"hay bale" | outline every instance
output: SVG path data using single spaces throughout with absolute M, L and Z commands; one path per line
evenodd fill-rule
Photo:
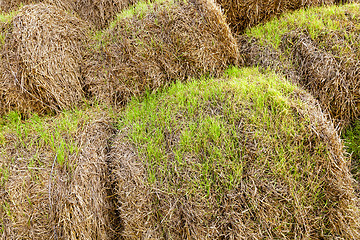
M 88 61 L 85 67 L 85 88 L 92 97 L 98 100 L 117 105 L 125 102 L 135 95 L 139 95 L 147 90 L 152 91 L 177 80 L 182 81 L 192 77 L 198 77 L 206 74 L 215 76 L 220 74 L 231 64 L 236 64 L 238 57 L 238 51 L 236 41 L 233 37 L 220 10 L 212 0 L 186 1 L 166 1 L 161 3 L 147 4 L 143 3 L 136 5 L 133 9 L 122 13 L 111 27 L 103 32 L 93 51 L 89 53 Z
M 3 64 L 2 80 L 0 84 L 0 91 L 1 111 L 16 110 L 25 113 L 33 111 L 41 113 L 69 108 L 80 103 L 83 97 L 80 68 L 83 56 L 83 45 L 86 40 L 87 29 L 85 23 L 69 14 L 52 6 L 43 4 L 29 5 L 22 8 L 18 14 L 8 23 L 8 31 L 5 38 L 0 57 Z
M 26 4 L 36 3 L 40 1 L 41 0 L 0 0 L 0 13 L 7 13 L 16 10 L 18 10 L 21 4 L 28 5 Z
M 77 16 L 91 24 L 97 29 L 101 29 L 107 27 L 111 21 L 113 21 L 117 14 L 139 0 L 25 0 L 0 0 L 0 13 L 4 12 L 7 13 L 16 10 L 18 10 L 21 4 L 26 5 L 30 4 L 41 3 L 50 4 L 67 11 L 77 14 Z
M 150 96 L 140 101 L 134 101 L 126 108 L 119 134 L 113 144 L 110 152 L 114 166 L 113 175 L 117 187 L 118 207 L 123 229 L 121 236 L 125 239 L 313 239 L 330 238 L 359 239 L 360 233 L 358 202 L 351 184 L 353 180 L 351 176 L 340 139 L 331 121 L 327 119 L 316 100 L 308 94 L 273 73 L 263 75 L 254 69 L 230 69 L 230 78 L 221 80 L 207 80 L 186 84 L 178 83 L 167 91 L 154 97 Z
M 319 100 L 324 110 L 331 113 L 332 117 L 340 121 L 342 126 L 346 126 L 360 114 L 360 76 L 359 67 L 360 61 L 355 58 L 343 57 L 339 60 L 338 56 L 320 48 L 316 42 L 307 34 L 293 32 L 284 37 L 284 43 L 288 45 L 291 49 L 290 56 L 295 68 L 298 72 L 300 76 L 299 84 L 309 91 L 315 97 Z
M 360 75 L 359 71 L 360 61 L 360 53 L 357 46 L 360 30 L 356 25 L 360 23 L 359 4 L 347 4 L 349 5 L 316 8 L 297 12 L 286 16 L 250 30 L 247 35 L 238 38 L 240 53 L 243 57 L 245 66 L 259 66 L 263 69 L 270 68 L 284 74 L 295 83 L 301 86 L 311 93 L 318 99 L 324 111 L 329 113 L 339 126 L 340 130 L 359 117 L 360 105 L 359 85 Z
M 332 0 L 288 0 L 277 0 L 273 1 L 263 0 L 217 0 L 217 2 L 222 7 L 227 20 L 232 30 L 236 33 L 240 34 L 244 32 L 246 28 L 252 27 L 256 25 L 267 21 L 275 16 L 278 16 L 283 13 L 289 11 L 299 9 L 305 7 L 312 6 L 316 6 L 326 4 L 333 4 L 340 1 Z
M 112 193 L 108 184 L 109 170 L 107 163 L 107 144 L 113 133 L 111 122 L 106 113 L 98 109 L 69 113 L 65 113 L 49 119 L 33 117 L 24 122 L 20 122 L 20 116 L 13 113 L 9 116 L 0 120 L 4 124 L 1 129 L 0 162 L 0 205 L 0 216 L 3 239 L 116 239 L 116 229 L 117 219 L 113 216 L 116 211 L 112 206 Z
M 93 24 L 96 28 L 101 29 L 107 27 L 114 19 L 118 13 L 127 8 L 134 3 L 138 2 L 138 0 L 99 0 L 95 1 L 91 0 L 72 0 L 74 6 L 74 10 L 78 15 L 82 19 L 87 21 Z

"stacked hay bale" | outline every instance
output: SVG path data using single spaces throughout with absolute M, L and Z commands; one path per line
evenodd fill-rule
M 293 0 L 277 0 L 273 1 L 263 0 L 216 0 L 222 7 L 226 16 L 228 22 L 235 33 L 243 33 L 246 28 L 251 27 L 264 22 L 287 11 L 293 10 L 309 6 L 314 6 L 326 4 L 333 4 L 340 1 L 336 0 Z
M 115 228 L 118 220 L 113 216 L 116 211 L 113 207 L 111 190 L 108 184 L 108 175 L 109 171 L 106 159 L 108 139 L 112 137 L 113 133 L 110 120 L 106 112 L 100 109 L 62 113 L 55 118 L 45 118 L 33 117 L 24 122 L 20 121 L 20 115 L 12 113 L 5 118 L 1 118 L 0 136 L 0 213 L 1 239 L 117 239 Z
M 52 6 L 43 4 L 24 6 L 5 26 L 7 30 L 2 48 L 0 54 L 0 60 L 2 64 L 1 80 L 0 85 L 0 111 L 5 112 L 9 110 L 16 110 L 23 113 L 35 111 L 39 113 L 62 110 L 75 105 L 81 102 L 83 97 L 83 92 L 81 84 L 81 78 L 80 67 L 83 57 L 83 45 L 86 41 L 87 37 L 87 28 L 85 23 L 69 14 Z
M 299 11 L 293 14 L 288 14 L 279 19 L 252 29 L 247 32 L 250 37 L 241 37 L 239 41 L 240 51 L 245 60 L 245 65 L 250 66 L 258 65 L 264 68 L 271 68 L 286 74 L 289 78 L 303 87 L 319 100 L 324 111 L 329 112 L 339 125 L 341 129 L 349 124 L 360 116 L 360 75 L 359 71 L 360 61 L 360 52 L 358 47 L 360 28 L 359 4 L 350 4 L 341 6 L 332 6 Z
M 65 10 L 69 12 L 75 13 L 82 19 L 90 23 L 99 29 L 107 26 L 115 17 L 122 10 L 126 8 L 138 0 L 24 0 L 0 0 L 0 12 L 8 12 L 18 10 L 21 5 L 33 4 L 41 2 L 42 3 L 54 5 Z
M 114 181 L 117 187 L 118 209 L 123 225 L 121 236 L 125 239 L 313 239 L 333 238 L 356 239 L 360 237 L 360 222 L 358 204 L 352 185 L 352 179 L 340 140 L 331 121 L 324 115 L 315 99 L 272 72 L 262 76 L 256 69 L 230 69 L 228 78 L 221 80 L 200 81 L 187 84 L 178 83 L 162 94 L 131 103 L 126 109 L 119 134 L 115 140 L 111 150 Z
M 187 2 L 181 1 L 166 1 L 152 4 L 142 3 L 137 4 L 131 9 L 122 13 L 110 28 L 101 33 L 95 51 L 89 53 L 89 60 L 85 69 L 85 88 L 94 99 L 117 105 L 128 101 L 131 96 L 163 87 L 177 80 L 182 81 L 192 77 L 199 77 L 207 74 L 215 76 L 221 74 L 223 70 L 232 64 L 236 64 L 238 57 L 237 44 L 230 31 L 220 10 L 212 0 L 196 0 Z
M 107 27 L 111 21 L 113 21 L 117 14 L 131 5 L 137 2 L 139 0 L 99 0 L 95 1 L 91 0 L 72 0 L 73 10 L 77 13 L 80 18 L 89 22 L 93 24 L 96 28 L 101 29 Z

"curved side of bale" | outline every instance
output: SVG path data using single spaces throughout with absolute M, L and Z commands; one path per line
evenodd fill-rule
M 30 111 L 35 111 L 41 113 L 69 108 L 81 102 L 83 95 L 81 80 L 80 66 L 82 62 L 83 52 L 83 44 L 86 40 L 86 27 L 85 23 L 70 15 L 49 5 L 38 4 L 32 5 L 24 6 L 8 25 L 8 31 L 5 37 L 4 44 L 1 54 L 1 60 L 4 65 L 4 71 L 0 89 L 0 98 L 3 111 L 16 110 L 26 113 Z
M 17 114 L 15 125 L 9 124 L 9 128 L 1 133 L 5 141 L 0 148 L 0 170 L 1 189 L 0 201 L 1 209 L 0 216 L 4 239 L 109 239 L 116 238 L 116 232 L 113 227 L 116 227 L 117 222 L 108 183 L 107 147 L 108 141 L 114 133 L 107 116 L 102 112 L 79 112 L 71 114 L 62 114 L 52 119 L 32 118 L 23 123 L 19 123 L 21 117 Z M 14 128 L 22 132 L 16 135 Z M 28 136 L 21 133 L 28 132 Z
M 251 69 L 239 70 L 231 69 L 233 79 L 193 82 L 185 85 L 179 83 L 164 93 L 140 102 L 135 101 L 130 104 L 126 112 L 121 133 L 115 140 L 111 150 L 114 167 L 113 175 L 117 186 L 118 207 L 123 229 L 121 234 L 124 239 L 240 239 L 319 239 L 325 237 L 334 238 L 357 239 L 360 235 L 358 200 L 355 196 L 347 160 L 344 156 L 341 141 L 332 124 L 322 112 L 316 100 L 308 94 L 272 74 L 262 75 Z
M 342 125 L 347 125 L 351 119 L 355 119 L 360 114 L 360 69 L 359 71 L 360 61 L 355 58 L 341 57 L 339 62 L 339 56 L 325 50 L 319 48 L 317 43 L 310 38 L 309 35 L 293 32 L 284 37 L 284 44 L 287 44 L 291 49 L 291 57 L 295 68 L 300 75 L 300 84 L 317 98 L 322 105 L 323 108 L 331 114 L 333 118 L 341 121 Z
M 244 32 L 246 28 L 251 27 L 264 22 L 287 11 L 294 10 L 309 6 L 316 6 L 326 4 L 333 4 L 339 1 L 331 0 L 277 0 L 273 1 L 263 0 L 217 0 L 217 4 L 218 2 L 224 10 L 224 13 L 229 24 L 231 28 L 234 32 L 239 34 Z
M 80 138 L 79 145 L 81 147 L 79 155 L 70 160 L 75 167 L 72 172 L 72 176 L 67 183 L 57 189 L 57 195 L 53 202 L 53 206 L 56 210 L 61 226 L 62 238 L 67 239 L 114 239 L 117 233 L 113 229 L 117 223 L 115 213 L 111 200 L 110 188 L 108 176 L 107 151 L 107 147 L 108 141 L 114 132 L 107 119 L 98 119 L 94 122 L 86 126 L 78 136 Z
M 177 80 L 183 81 L 191 77 L 197 77 L 207 74 L 216 76 L 222 72 L 228 65 L 236 63 L 238 58 L 237 44 L 230 31 L 220 10 L 212 0 L 188 1 L 181 1 L 157 3 L 147 5 L 138 11 L 134 6 L 134 14 L 130 17 L 122 16 L 128 13 L 122 13 L 114 25 L 104 32 L 95 52 L 90 52 L 85 70 L 85 88 L 95 99 L 116 105 L 128 101 L 131 96 L 140 94 L 148 90 L 153 90 L 167 85 Z
M 284 74 L 295 83 L 305 88 L 317 98 L 325 111 L 329 113 L 341 129 L 359 117 L 360 111 L 360 91 L 359 87 L 360 73 L 360 52 L 358 47 L 360 27 L 359 4 L 346 4 L 348 5 L 322 7 L 309 9 L 289 14 L 258 27 L 249 30 L 246 35 L 238 38 L 240 53 L 245 58 L 244 65 L 249 66 L 259 66 L 264 69 L 270 68 Z

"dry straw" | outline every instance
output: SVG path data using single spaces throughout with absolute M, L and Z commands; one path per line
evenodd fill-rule
M 333 4 L 340 1 L 336 0 L 276 0 L 272 1 L 266 0 L 216 0 L 222 7 L 226 16 L 228 22 L 230 26 L 235 33 L 242 33 L 246 28 L 251 27 L 264 22 L 287 11 L 298 9 L 304 7 L 321 5 L 326 4 Z
M 41 2 L 42 3 L 54 5 L 58 7 L 68 11 L 76 14 L 82 19 L 92 24 L 97 28 L 103 28 L 107 26 L 115 17 L 122 10 L 134 3 L 138 0 L 25 0 L 27 1 L 19 0 L 0 0 L 0 12 L 7 12 L 11 11 L 16 10 L 20 7 L 20 3 L 24 5 Z
M 211 0 L 196 0 L 194 1 L 167 1 L 144 6 L 144 9 L 136 10 L 128 16 L 121 15 L 115 23 L 107 30 L 103 32 L 98 44 L 98 50 L 89 52 L 87 65 L 85 69 L 85 88 L 94 99 L 117 105 L 128 101 L 131 96 L 140 94 L 148 90 L 153 90 L 178 80 L 182 81 L 192 77 L 199 77 L 207 74 L 214 76 L 221 74 L 230 64 L 236 64 L 238 57 L 237 43 L 233 37 L 219 7 Z
M 4 135 L 7 145 L 0 145 L 0 168 L 7 171 L 0 173 L 1 184 L 0 189 L 0 214 L 2 233 L 0 238 L 7 239 L 117 239 L 114 227 L 118 226 L 117 218 L 113 216 L 116 211 L 113 207 L 111 190 L 108 184 L 109 170 L 107 162 L 107 149 L 108 141 L 114 133 L 109 120 L 104 113 L 87 111 L 78 121 L 78 128 L 74 130 L 65 130 L 69 124 L 62 126 L 68 120 L 62 115 L 41 123 L 42 131 L 36 130 L 36 126 L 29 122 L 17 127 L 22 129 L 27 128 L 28 136 L 19 136 L 13 132 L 8 132 Z M 45 134 L 50 134 L 59 142 L 49 143 L 43 143 Z M 60 163 L 60 159 L 65 156 L 65 162 Z M 70 115 L 70 119 L 76 119 L 76 115 Z M 37 139 L 36 145 L 33 140 Z M 70 150 L 71 145 L 74 149 Z
M 247 99 L 240 102 L 247 107 L 234 109 L 243 113 L 243 118 L 238 120 L 236 131 L 239 145 L 243 150 L 237 161 L 241 162 L 242 175 L 231 190 L 222 189 L 220 194 L 215 191 L 222 178 L 227 178 L 226 166 L 216 170 L 218 176 L 205 196 L 196 190 L 187 188 L 192 183 L 197 184 L 205 173 L 198 169 L 208 156 L 205 147 L 209 145 L 219 150 L 222 146 L 211 140 L 204 143 L 202 149 L 187 152 L 183 155 L 178 155 L 181 151 L 181 129 L 186 129 L 191 125 L 193 116 L 181 111 L 171 112 L 173 105 L 167 107 L 169 111 L 165 117 L 173 118 L 183 123 L 181 127 L 168 124 L 165 128 L 162 141 L 165 160 L 148 158 L 146 153 L 149 142 L 145 142 L 145 152 L 141 141 L 132 143 L 132 128 L 137 124 L 151 126 L 158 124 L 147 120 L 147 116 L 141 116 L 136 123 L 127 125 L 115 139 L 111 149 L 111 161 L 114 166 L 112 177 L 115 183 L 118 202 L 118 207 L 123 229 L 121 236 L 125 239 L 263 239 L 317 239 L 339 237 L 346 239 L 358 239 L 360 235 L 359 214 L 355 206 L 358 202 L 351 184 L 353 180 L 348 168 L 348 162 L 345 157 L 341 141 L 332 124 L 323 113 L 317 101 L 309 94 L 296 90 L 287 100 L 291 107 L 292 114 L 296 116 L 302 133 L 290 139 L 286 138 L 282 130 L 278 130 L 275 142 L 269 138 L 254 133 L 262 130 L 246 124 L 248 115 L 256 114 L 252 104 L 246 104 Z M 278 140 L 296 148 L 304 145 L 303 154 L 310 154 L 311 163 L 299 156 L 291 157 L 292 153 L 284 152 L 284 160 L 291 163 L 292 173 L 282 177 L 276 174 L 278 163 L 272 162 L 280 153 L 275 150 Z M 226 114 L 222 115 L 226 110 L 226 101 L 236 102 L 237 96 L 226 87 L 227 97 L 221 101 L 207 102 L 206 108 L 210 108 L 209 114 L 214 117 L 224 118 Z M 157 167 L 156 161 L 162 161 L 168 170 L 162 179 L 161 171 Z M 158 102 L 157 108 L 162 109 L 166 104 L 167 99 L 173 99 L 173 95 Z M 190 99 L 200 103 L 202 88 L 193 90 L 200 94 L 198 99 Z M 150 171 L 155 175 L 155 182 L 150 182 Z M 214 163 L 222 161 L 218 158 Z
M 81 84 L 81 79 L 80 66 L 83 58 L 82 51 L 83 44 L 86 40 L 87 29 L 85 23 L 69 14 L 52 6 L 43 4 L 24 6 L 20 11 L 5 27 L 7 31 L 0 54 L 1 67 L 0 100 L 1 102 L 0 111 L 17 110 L 24 113 L 35 111 L 41 113 L 60 110 L 77 104 L 83 99 L 83 92 Z
M 290 56 L 296 70 L 300 76 L 299 83 L 317 98 L 322 105 L 323 109 L 330 113 L 334 119 L 339 120 L 342 126 L 346 126 L 350 122 L 360 115 L 360 77 L 359 66 L 360 62 L 356 52 L 349 52 L 348 54 L 338 53 L 328 49 L 321 49 L 316 42 L 309 37 L 309 35 L 297 32 L 292 32 L 284 37 L 284 44 L 290 46 L 291 50 Z M 334 33 L 327 36 L 330 40 L 327 41 L 328 46 L 343 45 L 342 48 L 346 47 L 342 36 L 338 33 Z

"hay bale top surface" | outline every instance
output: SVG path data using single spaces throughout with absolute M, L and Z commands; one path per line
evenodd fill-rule
M 301 0 L 303 1 L 295 0 L 278 0 L 274 1 L 264 0 L 217 0 L 224 10 L 227 20 L 231 27 L 234 32 L 238 34 L 242 34 L 247 28 L 252 27 L 270 20 L 271 19 L 284 13 L 298 9 L 311 6 L 317 6 L 327 4 L 335 4 L 339 2 L 338 0 Z
M 327 236 L 350 238 L 359 238 L 359 217 L 357 208 L 352 208 L 358 204 L 351 185 L 352 180 L 343 151 L 340 139 L 333 127 L 312 97 L 273 73 L 261 74 L 255 69 L 242 69 L 230 68 L 225 79 L 195 81 L 187 84 L 177 83 L 166 92 L 132 101 L 126 109 L 120 128 L 121 133 L 113 145 L 114 161 L 117 165 L 119 212 L 124 224 L 123 236 L 148 236 L 156 239 L 161 236 L 183 239 L 189 236 L 195 239 L 218 239 L 222 236 L 227 236 L 231 239 L 245 238 L 250 239 L 278 238 L 287 239 L 299 238 L 318 239 L 326 232 Z

